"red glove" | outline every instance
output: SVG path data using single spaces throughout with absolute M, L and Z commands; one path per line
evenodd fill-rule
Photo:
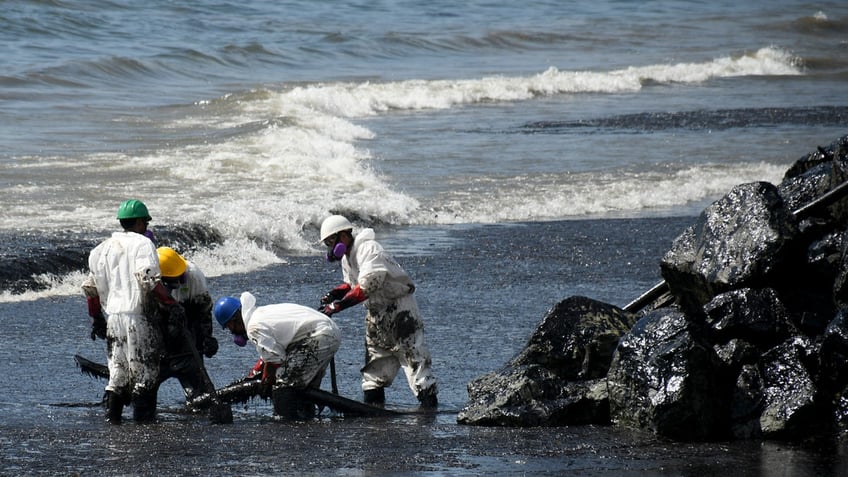
M 368 298 L 365 293 L 358 284 L 351 289 L 340 299 L 326 305 L 322 311 L 325 315 L 330 316 L 335 313 L 362 302 Z
M 88 313 L 91 318 L 91 331 L 90 336 L 92 340 L 96 340 L 96 338 L 106 339 L 106 330 L 107 326 L 105 317 L 103 313 L 100 301 L 99 296 L 92 296 L 87 297 Z
M 276 371 L 280 366 L 280 364 L 274 363 L 270 363 L 264 362 L 262 369 L 262 380 L 263 384 L 268 385 L 273 385 L 276 379 Z
M 88 313 L 90 317 L 96 320 L 103 319 L 103 313 L 101 304 L 99 296 L 87 296 Z
M 151 292 L 154 298 L 161 304 L 167 307 L 170 307 L 174 305 L 178 305 L 178 302 L 171 296 L 169 292 L 159 280 L 156 284 Z
M 260 396 L 266 399 L 270 398 L 272 396 L 273 386 L 276 381 L 276 371 L 280 366 L 279 364 L 271 363 L 263 363 L 260 391 Z
M 347 283 L 344 283 L 334 288 L 325 294 L 320 300 L 321 305 L 326 305 L 340 299 L 351 290 L 351 286 Z
M 248 373 L 247 377 L 252 378 L 262 373 L 264 362 L 261 357 L 258 360 L 252 368 Z

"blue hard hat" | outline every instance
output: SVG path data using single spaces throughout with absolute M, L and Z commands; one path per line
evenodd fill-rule
M 230 296 L 226 296 L 219 299 L 215 304 L 213 308 L 213 316 L 223 328 L 232 319 L 235 314 L 241 307 L 241 303 L 237 298 Z

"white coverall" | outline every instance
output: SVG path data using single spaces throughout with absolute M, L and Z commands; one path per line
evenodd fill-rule
M 372 228 L 365 228 L 356 235 L 350 254 L 341 258 L 344 281 L 352 286 L 359 285 L 366 295 L 366 364 L 361 370 L 363 391 L 386 387 L 391 385 L 400 368 L 404 370 L 409 386 L 417 398 L 427 394 L 437 394 L 436 380 L 431 371 L 432 359 L 423 335 L 423 324 L 418 306 L 413 294 L 415 288 L 409 276 L 375 239 L 375 234 Z
M 149 238 L 134 232 L 117 232 L 93 249 L 89 256 L 90 275 L 83 285 L 86 296 L 99 295 L 102 307 L 107 317 L 107 336 L 109 381 L 105 389 L 120 394 L 139 395 L 156 390 L 161 356 L 163 351 L 161 330 L 145 313 L 145 305 L 150 306 L 148 295 L 160 278 L 159 262 L 155 246 Z
M 248 338 L 256 347 L 261 359 L 267 363 L 280 365 L 276 372 L 276 383 L 282 386 L 302 389 L 308 387 L 319 388 L 327 366 L 340 346 L 341 334 L 334 321 L 319 311 L 301 305 L 290 303 L 276 304 L 256 307 L 256 298 L 248 292 L 241 294 L 242 315 Z
M 199 352 L 204 353 L 204 343 L 209 338 L 213 338 L 213 329 L 211 312 L 213 304 L 208 288 L 206 277 L 198 267 L 190 261 L 186 261 L 187 268 L 184 274 L 184 282 L 180 282 L 177 288 L 169 288 L 171 297 L 183 306 L 186 312 L 187 321 L 186 326 L 191 333 L 195 340 L 195 346 Z
M 177 302 L 181 303 L 190 301 L 202 296 L 209 294 L 206 277 L 196 265 L 186 260 L 185 283 L 180 283 L 179 287 L 170 290 L 170 294 Z

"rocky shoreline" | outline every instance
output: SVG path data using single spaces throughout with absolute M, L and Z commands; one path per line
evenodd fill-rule
M 848 432 L 848 373 L 843 366 L 848 356 L 848 246 L 848 135 L 819 148 L 793 163 L 778 186 L 765 182 L 741 184 L 705 209 L 659 261 L 663 282 L 637 303 L 621 308 L 581 296 L 567 298 L 550 309 L 521 351 L 500 369 L 475 379 L 468 384 L 469 401 L 456 418 L 459 424 L 490 426 L 551 426 L 597 424 L 649 430 L 659 436 L 684 441 L 704 441 L 724 439 L 768 439 L 799 440 L 824 436 L 844 437 Z

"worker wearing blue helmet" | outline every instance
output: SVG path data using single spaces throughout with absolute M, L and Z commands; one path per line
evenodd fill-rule
M 319 388 L 327 367 L 340 345 L 342 335 L 333 320 L 317 310 L 293 303 L 282 303 L 256 307 L 256 297 L 245 291 L 239 298 L 228 296 L 219 299 L 213 307 L 213 315 L 218 323 L 233 334 L 235 344 L 244 347 L 249 340 L 257 348 L 262 365 L 263 396 L 272 396 L 275 414 L 285 419 L 301 419 L 313 417 L 315 406 L 298 398 L 298 390 L 308 388 Z

